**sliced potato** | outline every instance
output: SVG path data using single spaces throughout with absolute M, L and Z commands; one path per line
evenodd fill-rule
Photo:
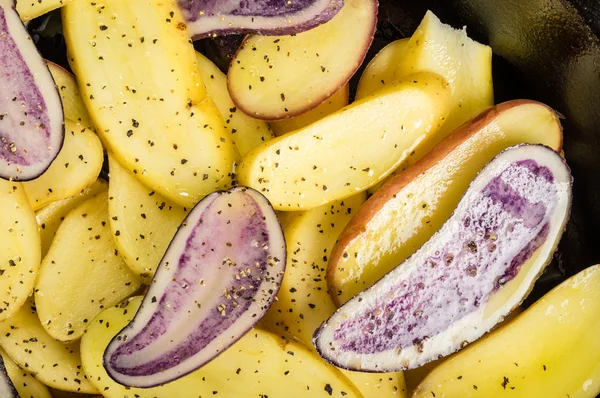
M 0 323 L 0 345 L 19 366 L 32 374 L 47 386 L 63 390 L 84 393 L 97 393 L 96 389 L 88 380 L 82 369 L 79 347 L 79 343 L 64 344 L 51 337 L 42 326 L 37 315 L 33 300 L 28 300 L 20 310 L 9 319 Z
M 289 342 L 270 333 L 255 329 L 250 332 L 226 351 L 202 368 L 163 386 L 144 389 L 134 388 L 127 388 L 116 383 L 107 374 L 103 366 L 102 358 L 106 347 L 111 340 L 134 316 L 141 302 L 141 297 L 136 297 L 117 306 L 105 310 L 90 324 L 81 342 L 82 357 L 84 369 L 90 379 L 107 398 L 122 398 L 126 396 L 135 396 L 141 398 L 189 398 L 192 391 L 194 396 L 253 397 L 362 397 L 354 387 L 336 368 L 323 362 L 316 355 L 297 343 Z
M 36 218 L 39 228 L 41 240 L 41 249 L 42 259 L 46 256 L 58 228 L 68 213 L 88 199 L 108 189 L 108 185 L 104 180 L 98 179 L 94 183 L 77 194 L 73 196 L 51 203 L 44 207 L 36 213 Z
M 374 58 L 369 63 L 363 72 L 359 81 L 355 98 L 358 100 L 366 97 L 392 84 L 397 80 L 396 73 L 397 66 L 401 61 L 409 42 L 409 37 L 391 42 L 378 52 Z
M 84 102 L 103 142 L 121 164 L 132 172 L 146 185 L 183 206 L 191 206 L 207 194 L 230 186 L 236 154 L 228 131 L 215 105 L 207 95 L 198 70 L 196 55 L 186 30 L 181 12 L 175 0 L 107 0 L 102 2 L 74 1 L 63 7 L 63 26 L 70 56 L 69 62 L 78 80 Z
M 449 109 L 450 98 L 446 82 L 438 75 L 427 73 L 413 75 L 405 81 L 355 103 L 309 126 L 265 143 L 247 155 L 238 168 L 239 183 L 258 190 L 266 196 L 277 210 L 304 210 L 313 208 L 335 200 L 341 200 L 365 190 L 383 179 L 411 154 L 416 148 L 440 127 Z
M 600 312 L 600 266 L 596 265 L 583 271 L 562 283 L 507 325 L 482 338 L 440 365 L 429 374 L 417 389 L 412 397 L 512 397 L 535 398 L 556 397 L 591 398 L 600 393 L 600 320 L 598 316 Z
M 76 195 L 94 182 L 97 178 L 101 170 L 104 158 L 102 144 L 94 132 L 81 126 L 67 119 L 65 125 L 65 139 L 62 150 L 49 168 L 37 179 L 22 183 L 34 211 L 38 210 L 49 203 Z
M 26 22 L 45 14 L 51 11 L 59 8 L 71 0 L 16 0 L 16 8 L 22 21 Z
M 51 336 L 58 340 L 67 342 L 77 340 L 84 332 L 87 323 L 105 308 L 118 303 L 136 291 L 142 283 L 132 274 L 119 255 L 113 239 L 113 234 L 108 222 L 108 194 L 104 192 L 84 202 L 69 213 L 59 227 L 53 242 L 42 263 L 35 291 L 35 299 L 38 315 L 43 326 Z
M 196 54 L 201 77 L 205 85 L 208 95 L 214 102 L 226 124 L 224 125 L 230 133 L 234 144 L 241 156 L 243 156 L 256 147 L 274 137 L 273 133 L 267 123 L 261 120 L 255 119 L 238 110 L 231 99 L 227 87 L 227 79 L 225 74 L 211 61 L 202 54 L 197 52 Z
M 48 388 L 29 373 L 20 368 L 9 356 L 4 350 L 0 348 L 0 355 L 4 363 L 5 368 L 9 377 L 13 383 L 19 394 L 20 398 L 51 398 Z
M 77 123 L 90 130 L 95 130 L 89 115 L 81 97 L 80 91 L 74 76 L 63 68 L 53 62 L 47 61 L 48 67 L 59 91 L 63 108 L 65 118 Z
M 41 257 L 41 245 L 35 215 L 26 195 L 22 184 L 0 179 L 0 233 L 0 321 L 7 319 L 16 313 L 32 292 L 39 268 Z
M 324 101 L 346 84 L 361 64 L 372 41 L 377 21 L 377 0 L 345 0 L 343 7 L 330 21 L 308 31 L 293 35 L 281 36 L 272 36 L 250 35 L 244 41 L 231 63 L 228 72 L 228 89 L 235 104 L 247 114 L 266 120 L 276 120 L 296 116 L 312 109 Z
M 115 242 L 121 256 L 131 271 L 146 283 L 150 282 L 161 259 L 187 213 L 186 209 L 173 203 L 166 198 L 143 185 L 127 170 L 121 166 L 109 155 L 110 176 L 108 209 L 111 229 L 115 238 Z
M 349 86 L 347 83 L 326 100 L 311 110 L 291 118 L 271 122 L 271 127 L 276 136 L 279 136 L 284 134 L 307 126 L 327 116 L 340 110 L 349 104 Z

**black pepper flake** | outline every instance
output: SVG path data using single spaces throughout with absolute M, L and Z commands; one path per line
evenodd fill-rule
M 136 128 L 140 127 L 139 126 L 139 122 L 136 119 L 132 119 L 132 126 Z
M 133 131 L 132 130 L 128 130 L 127 133 L 127 137 L 131 137 L 133 135 Z
M 183 165 L 187 163 L 189 161 L 186 159 L 181 159 L 181 164 Z
M 105 31 L 109 28 L 105 25 L 100 25 L 99 29 L 102 31 Z
M 503 383 L 502 381 L 501 386 L 504 388 L 502 389 L 506 389 L 506 387 L 509 383 L 509 379 L 505 376 L 503 378 Z
M 281 92 L 280 97 L 283 103 L 284 100 L 285 102 L 285 96 L 283 92 L 282 94 Z
M 324 389 L 330 396 L 333 395 L 333 390 L 330 384 L 326 384 L 324 388 Z
M 289 289 L 290 293 L 294 293 L 298 290 L 297 289 L 293 287 Z
M 152 303 L 156 303 L 157 301 L 157 300 L 156 296 L 153 296 L 151 300 Z
M 207 175 L 209 174 L 203 174 L 203 180 L 207 180 L 209 176 Z

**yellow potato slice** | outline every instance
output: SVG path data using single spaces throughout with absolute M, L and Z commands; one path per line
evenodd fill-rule
M 115 238 L 115 242 L 121 256 L 131 271 L 146 283 L 150 282 L 158 265 L 176 232 L 187 213 L 186 209 L 173 203 L 166 198 L 143 185 L 127 170 L 121 166 L 109 155 L 110 176 L 108 209 L 111 229 Z
M 70 197 L 77 194 L 90 185 L 96 180 L 101 170 L 104 158 L 102 144 L 94 132 L 70 120 L 66 120 L 65 127 L 65 139 L 62 150 L 48 169 L 37 179 L 22 183 L 34 211 L 38 210 L 52 202 Z
M 42 263 L 35 291 L 35 299 L 38 315 L 43 326 L 52 337 L 58 340 L 67 342 L 77 340 L 84 332 L 87 323 L 105 308 L 120 302 L 138 289 L 141 283 L 137 277 L 133 275 L 118 254 L 108 220 L 108 194 L 104 192 L 84 202 L 69 213 L 59 227 L 53 242 Z
M 280 136 L 287 133 L 307 126 L 327 116 L 340 110 L 349 104 L 349 87 L 347 83 L 326 100 L 315 108 L 307 112 L 301 114 L 297 116 L 286 119 L 271 122 L 271 127 L 276 136 Z
M 84 393 L 97 393 L 96 389 L 88 380 L 82 369 L 79 347 L 79 343 L 64 344 L 51 337 L 42 326 L 36 313 L 35 306 L 32 300 L 28 300 L 20 310 L 9 319 L 0 323 L 0 345 L 13 360 L 22 368 L 29 372 L 47 386 L 68 391 Z
M 418 387 L 413 397 L 494 397 L 539 398 L 554 397 L 593 398 L 600 392 L 600 320 L 597 316 L 600 311 L 600 266 L 596 265 L 583 271 L 562 283 L 511 322 L 472 344 L 433 370 Z
M 409 42 L 410 38 L 406 38 L 391 42 L 378 52 L 369 63 L 362 73 L 357 87 L 357 91 L 355 97 L 358 100 L 366 97 L 392 84 L 397 80 L 396 73 L 397 66 L 401 61 Z
M 29 202 L 22 184 L 3 180 L 0 179 L 0 231 L 0 322 L 14 315 L 24 303 L 33 290 L 40 263 L 41 244 L 34 213 Z
M 196 53 L 201 77 L 205 85 L 208 95 L 214 102 L 225 122 L 225 126 L 230 133 L 235 146 L 242 157 L 256 147 L 274 137 L 273 133 L 267 123 L 261 120 L 255 119 L 245 114 L 241 111 L 237 109 L 230 96 L 227 87 L 227 79 L 225 74 L 211 61 L 200 53 Z
M 36 212 L 36 218 L 39 228 L 41 240 L 41 249 L 42 259 L 46 256 L 58 228 L 68 213 L 88 199 L 108 189 L 108 185 L 104 180 L 98 179 L 91 185 L 83 190 L 78 194 L 49 204 Z
M 71 0 L 16 0 L 16 8 L 22 21 L 26 22 L 45 14 L 53 10 L 60 8 Z
M 63 68 L 53 62 L 47 61 L 48 67 L 59 91 L 63 108 L 65 118 L 80 124 L 84 127 L 91 130 L 95 130 L 88 113 L 82 100 L 80 91 L 74 76 Z
M 20 368 L 9 356 L 4 350 L 0 348 L 0 355 L 4 363 L 5 368 L 8 375 L 19 394 L 20 398 L 52 398 L 47 387 L 39 381 L 28 372 Z
M 141 398 L 189 398 L 192 391 L 194 397 L 213 397 L 284 397 L 288 398 L 313 397 L 358 397 L 362 396 L 346 378 L 334 367 L 325 363 L 316 355 L 297 343 L 289 342 L 270 333 L 256 329 L 252 330 L 245 336 L 215 359 L 196 371 L 163 386 L 145 389 L 127 388 L 116 383 L 107 374 L 102 364 L 102 358 L 106 347 L 110 341 L 134 316 L 141 302 L 141 297 L 135 297 L 126 302 L 102 312 L 89 326 L 81 342 L 82 359 L 85 372 L 97 388 L 108 398 L 122 398 L 126 396 L 135 396 Z
M 446 82 L 436 74 L 423 73 L 411 76 L 406 80 L 363 100 L 356 102 L 325 118 L 304 128 L 269 141 L 248 154 L 242 161 L 238 169 L 239 182 L 263 193 L 270 201 L 276 210 L 307 210 L 335 200 L 341 200 L 365 190 L 382 180 L 402 162 L 424 141 L 440 127 L 449 109 L 450 98 Z
M 212 100 L 208 97 L 200 76 L 195 52 L 186 30 L 182 14 L 175 0 L 107 0 L 100 3 L 85 1 L 74 1 L 63 7 L 63 27 L 70 57 L 69 62 L 78 80 L 84 102 L 103 142 L 122 165 L 131 171 L 146 185 L 183 206 L 191 206 L 208 193 L 230 187 L 236 152 L 225 124 Z
M 366 199 L 366 193 L 361 193 L 343 201 L 331 203 L 300 214 L 288 223 L 284 228 L 288 255 L 285 275 L 276 300 L 261 322 L 261 326 L 277 334 L 302 343 L 314 351 L 312 336 L 316 329 L 335 312 L 336 308 L 327 291 L 327 284 L 325 278 L 328 257 L 335 242 L 340 233 Z M 364 397 L 403 397 L 405 389 L 402 373 L 377 374 L 343 371 L 350 381 L 360 390 Z

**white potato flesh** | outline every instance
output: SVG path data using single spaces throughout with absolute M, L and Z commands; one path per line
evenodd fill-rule
M 19 394 L 20 398 L 51 398 L 48 388 L 28 372 L 20 368 L 9 356 L 4 350 L 0 348 L 0 355 L 2 358 L 6 371 L 14 386 Z
M 398 63 L 401 62 L 410 39 L 406 38 L 391 42 L 378 52 L 368 64 L 364 70 L 359 81 L 355 98 L 358 100 L 366 97 L 396 82 L 397 81 L 396 72 Z
M 48 67 L 59 91 L 64 112 L 65 118 L 82 125 L 82 126 L 91 130 L 95 130 L 90 117 L 84 104 L 81 95 L 77 82 L 74 76 L 63 68 L 50 61 L 47 61 Z

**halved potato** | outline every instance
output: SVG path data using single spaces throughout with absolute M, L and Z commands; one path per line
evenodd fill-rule
M 342 200 L 367 189 L 383 179 L 408 157 L 440 127 L 449 109 L 450 98 L 446 82 L 438 75 L 427 73 L 413 75 L 406 80 L 365 99 L 354 103 L 331 115 L 304 128 L 269 141 L 247 155 L 238 168 L 238 176 L 240 184 L 252 187 L 265 195 L 277 210 L 304 210 L 313 208 L 335 200 Z
M 9 319 L 0 323 L 0 345 L 6 352 L 19 366 L 32 374 L 47 386 L 63 390 L 90 394 L 97 393 L 96 389 L 87 378 L 82 369 L 79 347 L 79 343 L 64 344 L 51 337 L 42 326 L 36 313 L 36 307 L 30 298 L 20 310 Z
M 82 359 L 85 372 L 97 388 L 108 398 L 122 398 L 126 396 L 134 396 L 142 398 L 189 398 L 192 391 L 194 396 L 253 397 L 358 397 L 362 396 L 340 371 L 320 360 L 316 355 L 297 343 L 289 342 L 270 333 L 256 329 L 252 330 L 238 342 L 202 368 L 163 386 L 144 389 L 124 387 L 113 381 L 105 371 L 102 360 L 103 354 L 109 342 L 134 316 L 141 302 L 141 297 L 135 297 L 121 304 L 103 311 L 89 326 L 81 341 Z
M 51 11 L 59 8 L 71 0 L 16 0 L 16 8 L 22 21 L 26 22 L 45 14 Z
M 396 74 L 396 70 L 403 57 L 410 40 L 410 38 L 406 38 L 391 42 L 378 52 L 369 63 L 362 73 L 357 87 L 357 91 L 355 96 L 356 100 L 364 98 L 394 83 L 397 79 Z
M 145 186 L 140 182 L 127 170 L 121 166 L 109 155 L 110 176 L 108 209 L 110 225 L 115 238 L 115 242 L 121 256 L 131 271 L 148 284 L 152 279 L 158 265 L 171 241 L 187 214 L 187 209 L 173 203 L 166 198 Z
M 47 387 L 39 381 L 28 372 L 20 368 L 9 356 L 4 350 L 0 348 L 0 355 L 2 358 L 6 371 L 14 386 L 18 391 L 20 398 L 52 398 Z
M 41 257 L 40 236 L 37 230 L 37 224 L 34 213 L 21 183 L 0 180 L 0 234 L 0 322 L 14 315 L 32 292 L 39 268 Z
M 228 86 L 230 94 L 237 107 L 249 115 L 266 120 L 276 120 L 299 115 L 316 107 L 345 85 L 361 64 L 373 39 L 377 18 L 377 0 L 345 0 L 343 7 L 330 21 L 306 32 L 285 36 L 271 36 L 251 35 L 246 38 L 232 61 L 228 73 Z
M 113 234 L 108 223 L 108 194 L 103 192 L 81 204 L 69 213 L 59 227 L 51 246 L 42 263 L 35 291 L 35 299 L 38 315 L 43 326 L 52 337 L 60 341 L 70 342 L 79 339 L 84 332 L 87 323 L 105 308 L 118 303 L 136 291 L 141 284 L 138 278 L 131 273 L 119 255 L 113 240 Z
M 225 126 L 230 133 L 234 144 L 241 156 L 243 156 L 256 147 L 274 137 L 273 133 L 267 123 L 261 120 L 255 119 L 238 110 L 231 99 L 227 87 L 227 79 L 225 74 L 211 61 L 199 52 L 196 52 L 200 74 L 206 88 L 208 95 L 214 102 L 225 122 Z
M 118 161 L 144 183 L 180 205 L 191 206 L 208 193 L 230 187 L 236 154 L 230 136 L 215 105 L 207 95 L 198 70 L 196 55 L 186 30 L 181 12 L 175 0 L 107 0 L 102 2 L 74 1 L 63 7 L 63 26 L 70 56 L 69 62 L 78 80 L 85 104 L 102 140 Z
M 557 114 L 546 105 L 533 101 L 519 100 L 504 103 L 489 109 L 454 132 L 425 157 L 391 180 L 372 196 L 348 225 L 333 250 L 329 264 L 327 278 L 330 293 L 338 305 L 370 286 L 419 249 L 449 218 L 472 180 L 482 167 L 503 150 L 511 146 L 526 143 L 546 145 L 559 152 L 562 145 L 562 129 Z
M 433 370 L 418 387 L 413 397 L 516 397 L 531 398 L 554 397 L 593 398 L 600 392 L 600 320 L 597 315 L 600 311 L 600 266 L 596 265 L 585 270 L 562 283 L 511 322 L 470 345 Z
M 34 211 L 38 210 L 51 202 L 67 198 L 77 194 L 93 183 L 97 178 L 101 170 L 104 158 L 102 144 L 94 132 L 70 120 L 65 121 L 65 138 L 62 150 L 49 168 L 37 179 L 22 183 Z
M 340 110 L 349 104 L 349 86 L 347 83 L 326 100 L 311 110 L 291 118 L 271 122 L 271 127 L 276 136 L 280 136 L 287 133 L 307 126 L 327 116 Z

